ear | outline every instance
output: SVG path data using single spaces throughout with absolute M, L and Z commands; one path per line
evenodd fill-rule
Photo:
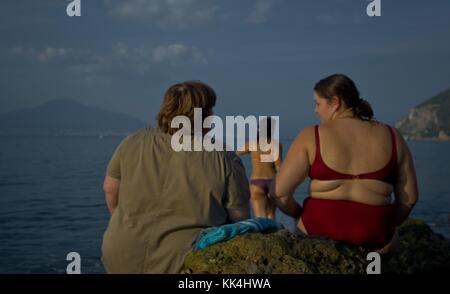
M 332 105 L 336 110 L 336 111 L 340 109 L 341 105 L 341 101 L 339 97 L 337 96 L 333 96 L 331 100 L 332 101 Z

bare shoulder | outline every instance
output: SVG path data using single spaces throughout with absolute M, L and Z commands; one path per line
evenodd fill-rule
M 401 162 L 402 162 L 405 157 L 409 152 L 409 149 L 407 143 L 402 135 L 394 126 L 391 127 L 394 132 L 395 139 L 396 143 L 398 157 L 398 161 Z
M 315 125 L 306 127 L 300 131 L 296 138 L 295 137 L 294 143 L 298 144 L 307 145 L 314 142 L 315 134 Z
M 315 150 L 315 126 L 308 126 L 301 130 L 297 136 L 294 140 L 289 150 L 297 154 L 298 153 L 305 153 L 313 155 L 313 150 Z

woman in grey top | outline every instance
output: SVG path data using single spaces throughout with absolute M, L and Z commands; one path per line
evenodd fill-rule
M 154 129 L 142 129 L 124 139 L 117 148 L 109 163 L 104 183 L 107 205 L 111 215 L 108 227 L 103 237 L 102 252 L 102 261 L 108 273 L 177 273 L 181 270 L 185 258 L 200 231 L 205 228 L 242 220 L 249 217 L 249 194 L 248 183 L 241 160 L 233 152 L 211 151 L 174 151 L 171 146 L 171 137 L 178 130 L 170 127 L 173 117 L 180 115 L 188 116 L 193 126 L 194 108 L 202 108 L 204 118 L 211 114 L 216 100 L 216 95 L 210 87 L 200 82 L 184 82 L 170 87 L 166 93 L 158 117 L 158 127 Z

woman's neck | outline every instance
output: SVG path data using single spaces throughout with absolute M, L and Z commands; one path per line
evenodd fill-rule
M 355 116 L 355 115 L 352 108 L 346 108 L 346 109 L 340 112 L 337 112 L 335 117 L 333 118 L 335 119 L 352 118 L 356 117 Z

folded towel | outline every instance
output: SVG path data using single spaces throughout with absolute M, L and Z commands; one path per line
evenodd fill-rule
M 217 227 L 213 227 L 202 230 L 196 240 L 193 247 L 195 251 L 203 249 L 208 246 L 215 244 L 219 242 L 226 241 L 231 239 L 238 235 L 247 233 L 260 232 L 271 230 L 275 230 L 284 229 L 283 225 L 277 222 L 267 218 L 253 218 L 231 224 L 228 224 Z

